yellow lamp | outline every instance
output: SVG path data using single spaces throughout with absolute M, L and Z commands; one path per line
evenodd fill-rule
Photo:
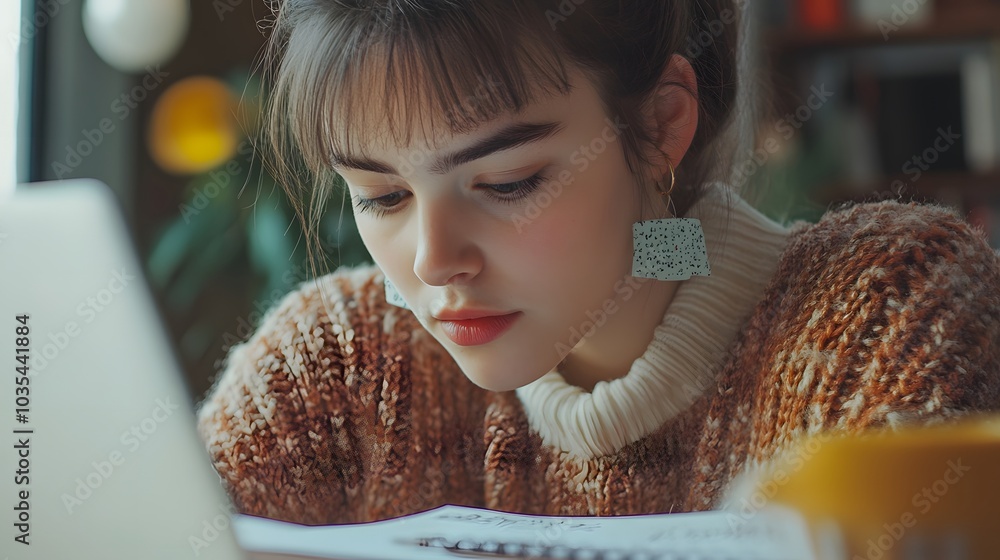
M 238 145 L 240 133 L 235 116 L 236 99 L 224 83 L 216 78 L 205 76 L 195 76 L 178 81 L 162 94 L 154 107 L 148 131 L 148 144 L 152 158 L 162 168 L 175 174 L 195 174 L 207 171 L 223 163 L 234 155 Z

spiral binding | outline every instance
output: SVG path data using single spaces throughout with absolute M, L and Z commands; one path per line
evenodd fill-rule
M 488 558 L 507 557 L 574 560 L 731 560 L 727 558 L 709 558 L 701 555 L 691 556 L 659 551 L 628 551 L 616 549 L 582 548 L 568 547 L 564 545 L 536 545 L 514 542 L 487 541 L 483 542 L 462 539 L 452 540 L 439 537 L 419 539 L 417 545 L 442 548 L 456 555 L 477 558 Z

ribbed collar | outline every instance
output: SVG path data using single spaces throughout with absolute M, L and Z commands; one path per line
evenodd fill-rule
M 732 188 L 720 183 L 713 183 L 706 194 L 690 210 L 685 217 L 700 218 L 704 232 L 712 276 L 694 276 L 682 282 L 646 350 L 633 364 L 626 377 L 597 383 L 591 393 L 567 383 L 557 368 L 516 391 L 525 409 L 530 426 L 539 433 L 544 442 L 571 454 L 586 458 L 611 454 L 650 433 L 685 409 L 706 390 L 715 386 L 715 377 L 723 365 L 730 346 L 769 282 L 789 237 L 788 227 L 773 221 L 748 204 Z M 727 225 L 727 208 L 731 208 L 731 219 Z

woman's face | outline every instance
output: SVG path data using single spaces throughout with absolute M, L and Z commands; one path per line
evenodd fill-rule
M 573 92 L 540 100 L 519 114 L 507 115 L 468 134 L 443 137 L 432 150 L 425 143 L 404 148 L 368 145 L 368 152 L 383 168 L 376 172 L 346 158 L 335 167 L 348 184 L 357 225 L 368 250 L 429 333 L 444 346 L 471 381 L 488 390 L 507 391 L 528 384 L 553 369 L 601 318 L 615 314 L 638 288 L 640 281 L 629 276 L 632 254 L 632 223 L 640 218 L 637 186 L 626 166 L 620 142 L 624 125 L 616 116 L 606 116 L 595 88 L 580 73 L 572 74 Z M 446 312 L 477 311 L 495 315 L 515 314 L 512 321 L 492 319 L 475 324 L 442 322 Z

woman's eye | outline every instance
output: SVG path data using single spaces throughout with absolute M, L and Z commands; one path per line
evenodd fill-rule
M 514 203 L 524 199 L 537 189 L 546 180 L 541 171 L 540 172 L 526 179 L 510 183 L 496 184 L 480 184 L 492 192 L 487 196 L 503 202 Z
M 397 206 L 407 193 L 404 191 L 398 191 L 376 198 L 363 198 L 359 196 L 354 197 L 356 206 L 359 211 L 373 213 L 377 218 L 390 213 L 393 207 Z
M 483 183 L 476 185 L 485 189 L 488 197 L 501 202 L 513 204 L 527 197 L 539 187 L 546 179 L 540 171 L 529 178 L 509 183 L 493 184 Z M 409 193 L 405 191 L 398 191 L 376 198 L 363 198 L 359 196 L 354 197 L 355 205 L 360 212 L 371 213 L 379 217 L 395 212 L 394 208 L 398 206 Z

